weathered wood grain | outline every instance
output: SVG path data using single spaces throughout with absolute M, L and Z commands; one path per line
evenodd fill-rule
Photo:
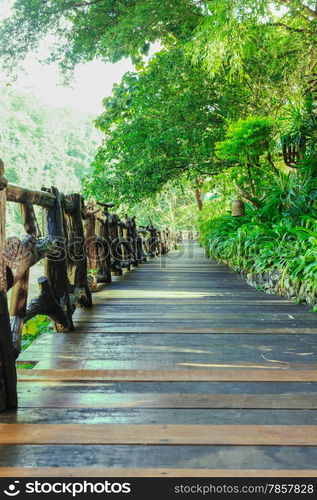
M 78 370 L 64 369 L 56 370 L 22 369 L 18 370 L 18 381 L 89 381 L 93 382 L 98 381 L 141 381 L 145 382 L 158 381 L 192 381 L 201 382 L 228 381 L 243 382 L 247 381 L 252 382 L 283 382 L 317 382 L 317 372 L 314 370 L 294 370 L 274 368 L 262 369 L 216 369 L 186 370 Z
M 317 446 L 317 435 L 315 426 L 263 426 L 255 425 L 251 426 L 227 425 L 223 426 L 203 425 L 110 425 L 84 425 L 78 424 L 56 425 L 47 424 L 43 425 L 31 424 L 0 424 L 0 445 L 61 444 L 73 444 L 96 445 L 104 444 L 115 445 L 133 444 L 140 445 L 160 444 L 169 445 L 224 445 L 281 446 Z
M 317 447 L 279 446 L 224 446 L 148 445 L 144 446 L 124 445 L 96 445 L 92 446 L 82 445 L 0 445 L 0 467 L 70 467 L 82 467 L 119 469 L 124 468 L 136 468 L 140 469 L 155 468 L 186 468 L 190 467 L 194 469 L 249 469 L 256 470 L 261 469 L 276 470 L 280 469 L 303 470 L 316 470 Z
M 188 425 L 236 425 L 317 425 L 317 410 L 287 410 L 276 409 L 272 410 L 240 409 L 192 409 L 129 408 L 112 408 L 108 409 L 92 408 L 21 408 L 16 412 L 11 411 L 1 415 L 1 423 L 70 424 L 150 424 L 157 425 L 161 424 Z
M 305 394 L 282 394 L 278 395 L 266 394 L 183 394 L 179 393 L 165 394 L 133 393 L 126 394 L 80 393 L 75 392 L 51 391 L 42 392 L 32 391 L 28 394 L 22 394 L 19 399 L 20 403 L 20 407 L 39 408 L 43 407 L 62 408 L 162 408 L 227 408 L 278 409 L 317 409 L 317 395 Z
M 317 477 L 317 470 L 290 470 L 284 469 L 280 470 L 256 469 L 192 469 L 188 468 L 184 469 L 174 468 L 165 469 L 163 468 L 151 469 L 147 468 L 137 469 L 91 468 L 93 467 L 79 468 L 63 467 L 19 468 L 14 467 L 10 468 L 4 467 L 0 467 L 0 477 L 72 477 L 76 478 L 81 477 L 98 477 L 102 478 L 107 477 L 125 477 L 129 478 L 134 477 L 181 477 L 185 478 L 192 477 L 279 477 Z

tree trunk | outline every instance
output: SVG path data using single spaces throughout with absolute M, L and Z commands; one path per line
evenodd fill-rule
M 202 182 L 200 178 L 198 177 L 195 179 L 196 183 L 195 194 L 197 202 L 198 209 L 200 212 L 203 208 L 202 193 L 202 188 L 201 190 L 202 184 Z

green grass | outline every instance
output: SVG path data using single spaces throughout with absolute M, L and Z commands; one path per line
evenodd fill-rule
M 20 361 L 16 362 L 16 369 L 33 369 L 34 367 L 37 363 L 35 361 L 34 363 L 28 362 L 18 362 Z
M 21 351 L 24 351 L 26 349 L 40 336 L 47 333 L 53 333 L 53 326 L 51 320 L 46 316 L 42 315 L 38 315 L 30 320 L 23 326 L 22 337 L 22 344 Z

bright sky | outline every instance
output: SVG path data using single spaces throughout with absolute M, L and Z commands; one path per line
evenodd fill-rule
M 59 68 L 56 64 L 42 64 L 36 61 L 38 54 L 30 54 L 26 59 L 22 65 L 23 71 L 19 72 L 17 79 L 12 85 L 15 88 L 22 91 L 31 91 L 41 101 L 49 105 L 61 107 L 71 107 L 79 111 L 85 111 L 97 116 L 102 110 L 102 99 L 110 94 L 114 83 L 119 83 L 124 73 L 130 70 L 134 70 L 130 60 L 123 60 L 115 64 L 94 61 L 90 63 L 78 65 L 75 70 L 73 82 L 69 86 L 65 87 L 62 83 L 62 79 Z M 0 20 L 10 14 L 10 6 L 13 0 L 0 0 Z M 42 58 L 49 55 L 47 48 L 48 42 L 43 42 L 39 56 Z M 0 83 L 5 84 L 7 80 L 2 76 L 0 79 Z
M 19 73 L 17 81 L 12 85 L 19 90 L 30 90 L 42 101 L 49 105 L 61 107 L 71 107 L 79 111 L 86 111 L 95 115 L 99 114 L 102 110 L 102 99 L 110 94 L 112 87 L 115 82 L 120 82 L 121 78 L 126 71 L 133 70 L 133 66 L 129 60 L 124 60 L 114 64 L 107 64 L 96 61 L 90 63 L 78 65 L 75 69 L 74 79 L 70 86 L 66 87 L 62 85 L 62 79 L 58 66 L 53 64 L 46 65 L 36 62 L 33 57 L 28 57 L 24 64 L 25 73 Z

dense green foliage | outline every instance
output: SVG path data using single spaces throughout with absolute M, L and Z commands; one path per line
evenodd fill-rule
M 127 212 L 137 214 L 137 220 L 140 225 L 154 224 L 160 227 L 167 226 L 179 230 L 187 230 L 198 229 L 197 212 L 197 207 L 194 194 L 193 184 L 184 178 L 181 178 L 179 182 L 169 182 L 162 188 L 161 192 L 156 194 L 153 198 L 148 198 L 134 204 L 122 204 L 117 211 L 123 215 Z
M 52 43 L 52 59 L 60 61 L 64 68 L 72 67 L 77 63 L 98 58 L 114 62 L 124 57 L 131 56 L 135 62 L 142 60 L 142 55 L 147 54 L 151 42 L 158 40 L 168 44 L 173 42 L 175 38 L 184 36 L 186 32 L 194 29 L 201 15 L 199 6 L 195 1 L 187 0 L 178 0 L 174 2 L 167 0 L 106 0 L 45 0 L 17 0 L 14 4 L 13 16 L 4 23 L 0 35 L 0 51 L 9 63 L 13 62 L 24 57 L 28 51 L 37 47 L 41 39 L 49 33 L 57 35 L 57 43 Z
M 237 270 L 246 270 L 255 273 L 260 273 L 264 271 L 277 269 L 286 273 L 296 282 L 309 282 L 311 292 L 316 294 L 317 288 L 317 219 L 310 216 L 302 216 L 297 226 L 287 217 L 267 219 L 259 212 L 249 207 L 246 216 L 242 218 L 233 218 L 228 214 L 211 220 L 208 215 L 201 223 L 201 235 L 202 241 L 209 255 L 224 261 Z
M 226 118 L 231 118 L 232 102 L 238 91 L 233 84 L 225 93 L 221 81 L 210 84 L 198 68 L 194 67 L 179 48 L 168 51 L 162 50 L 138 75 L 128 73 L 123 79 L 120 85 L 115 87 L 113 95 L 104 101 L 105 111 L 98 119 L 96 123 L 105 134 L 104 147 L 100 148 L 95 164 L 95 176 L 89 187 L 92 192 L 102 196 L 112 191 L 120 195 L 124 201 L 134 202 L 160 191 L 167 182 L 185 175 L 190 179 L 221 171 L 223 167 L 213 153 L 215 142 L 220 139 Z M 243 107 L 243 99 L 240 95 L 239 103 L 234 109 Z

